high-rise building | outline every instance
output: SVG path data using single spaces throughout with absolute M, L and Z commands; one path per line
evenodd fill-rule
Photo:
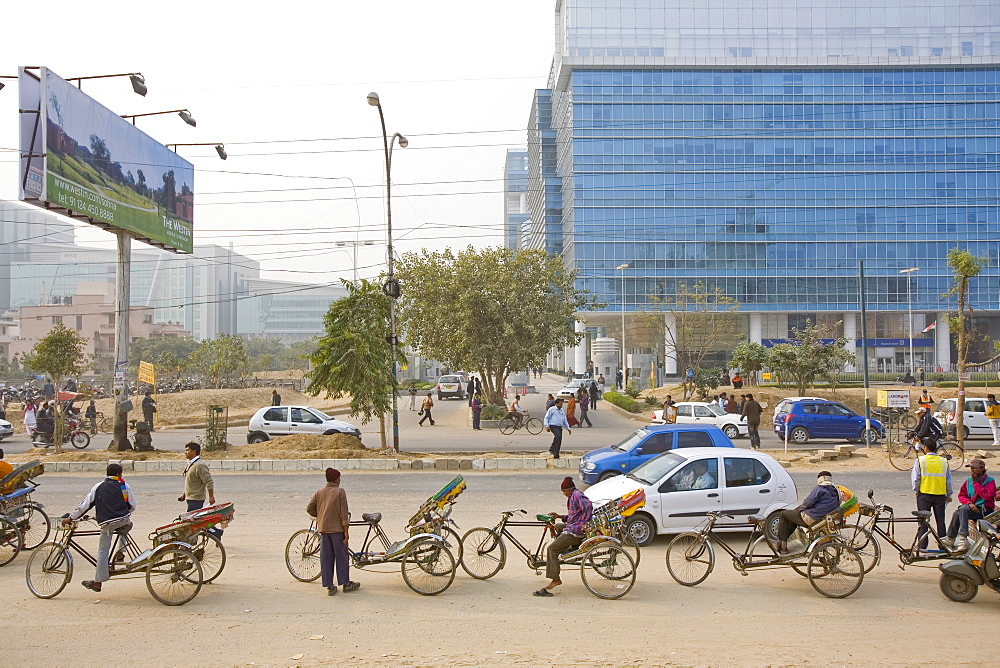
M 524 223 L 530 219 L 527 203 L 528 175 L 527 160 L 527 151 L 511 149 L 507 151 L 504 173 L 505 211 L 504 226 L 504 239 L 506 248 L 518 248 L 525 245 L 521 235 L 528 231 Z
M 576 0 L 556 2 L 556 48 L 547 89 L 536 91 L 528 125 L 530 245 L 560 254 L 605 308 L 582 316 L 594 336 L 621 337 L 620 315 L 627 313 L 626 346 L 631 354 L 657 350 L 668 375 L 686 362 L 685 343 L 644 343 L 635 313 L 660 310 L 662 301 L 697 284 L 739 303 L 741 338 L 770 345 L 811 321 L 849 339 L 852 350 L 860 337 L 859 260 L 865 263 L 870 355 L 883 370 L 949 367 L 954 359 L 945 312 L 954 307 L 945 255 L 956 245 L 986 259 L 985 270 L 970 287 L 980 327 L 1000 339 L 1000 201 L 995 197 L 1000 180 L 1000 5 L 992 0 Z M 588 354 L 584 347 L 564 364 L 575 369 Z M 719 349 L 714 361 L 725 362 L 727 350 Z

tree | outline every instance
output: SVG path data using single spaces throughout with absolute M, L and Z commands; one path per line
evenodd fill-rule
M 140 338 L 130 343 L 129 350 L 130 365 L 133 369 L 137 368 L 140 361 L 148 362 L 157 366 L 158 379 L 164 373 L 179 373 L 179 369 L 188 366 L 192 354 L 200 346 L 193 338 L 187 337 L 176 338 L 172 337 L 151 337 L 149 338 Z
M 234 376 L 241 377 L 244 373 L 249 363 L 243 341 L 239 336 L 224 334 L 213 340 L 205 339 L 191 355 L 190 359 L 193 366 L 211 379 L 217 387 L 221 380 L 231 381 Z
M 769 353 L 768 349 L 760 343 L 752 342 L 742 342 L 734 348 L 731 361 L 732 366 L 738 368 L 749 376 L 748 382 L 754 385 L 757 381 L 757 375 L 764 367 L 767 364 Z
M 410 344 L 425 356 L 442 361 L 453 369 L 464 369 L 478 372 L 488 399 L 502 405 L 505 380 L 512 371 L 524 369 L 543 358 L 552 347 L 574 345 L 582 338 L 573 330 L 577 312 L 594 308 L 594 301 L 575 285 L 575 272 L 566 270 L 561 259 L 539 250 L 515 250 L 503 248 L 489 248 L 477 251 L 471 246 L 456 255 L 449 249 L 438 252 L 407 253 L 401 259 L 397 270 L 402 292 L 399 302 L 399 317 Z
M 360 417 L 365 424 L 375 418 L 379 418 L 381 446 L 386 447 L 385 415 L 391 408 L 390 398 L 397 390 L 387 338 L 389 334 L 389 302 L 380 285 L 362 279 L 358 284 L 342 281 L 348 292 L 346 296 L 332 303 L 324 319 L 325 335 L 318 341 L 310 359 L 313 368 L 305 375 L 309 382 L 306 392 L 316 395 L 322 393 L 333 400 L 348 394 L 351 398 L 351 417 Z M 396 362 L 403 365 L 407 359 L 400 353 Z
M 56 323 L 47 335 L 38 341 L 24 358 L 23 362 L 26 368 L 45 374 L 51 378 L 56 388 L 62 387 L 62 378 L 82 375 L 88 367 L 85 349 L 87 339 L 80 336 L 75 330 L 71 330 L 61 323 Z M 62 409 L 61 402 L 57 401 L 54 418 L 55 430 L 54 436 L 55 450 L 58 454 L 61 450 L 63 431 Z
M 768 364 L 771 368 L 789 376 L 795 384 L 799 395 L 804 395 L 807 387 L 812 386 L 817 377 L 828 377 L 832 373 L 841 369 L 855 359 L 852 353 L 844 348 L 847 341 L 845 337 L 839 337 L 831 343 L 825 343 L 821 340 L 818 327 L 808 322 L 805 329 L 793 331 L 792 342 L 774 345 L 768 357 Z

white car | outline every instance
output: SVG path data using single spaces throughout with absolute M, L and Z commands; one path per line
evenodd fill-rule
M 580 379 L 574 379 L 570 381 L 560 390 L 556 396 L 560 398 L 564 398 L 575 397 L 579 391 L 581 387 L 587 390 L 589 396 L 592 385 L 593 386 L 597 386 L 597 381 L 593 379 L 582 378 Z
M 758 451 L 723 448 L 687 448 L 674 450 L 655 457 L 626 474 L 599 482 L 586 489 L 585 494 L 596 507 L 638 489 L 644 489 L 646 497 L 645 506 L 627 519 L 627 526 L 639 546 L 649 545 L 657 534 L 676 533 L 693 530 L 705 521 L 705 512 L 723 511 L 733 515 L 735 519 L 720 518 L 715 530 L 747 531 L 748 515 L 766 516 L 768 533 L 775 536 L 779 511 L 798 505 L 797 492 L 791 477 L 780 464 L 768 455 Z
M 782 408 L 789 403 L 800 401 L 828 401 L 824 398 L 816 397 L 788 397 L 782 399 L 776 403 L 772 420 L 777 419 L 778 414 L 782 412 Z
M 291 434 L 316 434 L 329 435 L 341 433 L 361 438 L 361 432 L 359 428 L 349 423 L 333 418 L 314 408 L 301 406 L 271 406 L 259 409 L 249 421 L 247 442 L 251 444 L 265 442 L 275 437 Z
M 459 399 L 465 399 L 466 397 L 464 380 L 462 376 L 454 374 L 452 375 L 444 375 L 439 378 L 436 388 L 438 399 L 442 400 L 446 397 L 455 397 Z
M 987 398 L 967 398 L 965 400 L 965 411 L 963 417 L 964 437 L 980 435 L 992 436 L 989 421 L 985 414 L 987 403 Z M 957 421 L 956 408 L 956 398 L 941 400 L 934 411 L 934 416 L 939 421 L 946 432 L 953 432 Z
M 680 424 L 688 423 L 697 424 L 710 424 L 718 426 L 731 440 L 748 435 L 749 430 L 746 420 L 739 415 L 728 413 L 716 404 L 704 402 L 678 402 L 674 405 L 677 410 L 675 423 Z M 666 424 L 662 416 L 663 410 L 655 410 L 653 414 L 652 424 Z
M 14 432 L 13 425 L 9 422 L 4 420 L 0 420 L 0 440 L 13 436 Z

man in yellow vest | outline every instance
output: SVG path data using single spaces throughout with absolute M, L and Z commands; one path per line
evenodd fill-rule
M 939 537 L 945 537 L 945 505 L 952 500 L 952 479 L 947 459 L 936 454 L 937 444 L 936 439 L 926 439 L 923 444 L 924 454 L 918 457 L 914 464 L 911 474 L 912 487 L 916 495 L 917 510 L 932 510 L 936 524 L 936 532 Z M 918 533 L 920 551 L 926 549 L 927 545 L 926 529 L 922 526 Z

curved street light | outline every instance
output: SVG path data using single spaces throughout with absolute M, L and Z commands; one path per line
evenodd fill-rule
M 387 251 L 388 278 L 382 289 L 389 299 L 390 313 L 390 332 L 388 337 L 390 346 L 394 387 L 392 397 L 393 449 L 399 452 L 398 394 L 395 387 L 398 383 L 397 357 L 398 353 L 398 338 L 396 334 L 396 322 L 395 301 L 400 295 L 399 285 L 394 276 L 394 261 L 392 239 L 391 208 L 391 162 L 393 145 L 398 143 L 401 148 L 408 147 L 408 140 L 398 132 L 393 134 L 391 141 L 387 135 L 383 111 L 378 94 L 371 91 L 367 97 L 368 104 L 378 108 L 383 138 L 386 178 Z
M 140 117 L 177 113 L 185 123 L 193 127 L 196 127 L 196 121 L 189 110 L 185 109 L 179 109 L 175 110 L 134 114 L 125 114 L 121 115 L 122 118 L 131 119 L 134 126 L 135 124 L 135 118 Z
M 102 75 L 78 77 L 67 78 L 66 81 L 77 81 L 78 88 L 82 88 L 82 80 L 87 80 L 105 78 L 123 77 L 128 76 L 134 92 L 141 96 L 146 96 L 148 91 L 144 77 L 140 72 L 126 73 L 106 75 Z
M 177 152 L 176 148 L 179 146 L 213 146 L 221 159 L 227 161 L 228 155 L 223 144 L 214 142 L 203 142 L 201 143 L 169 143 L 164 145 L 169 148 L 172 147 L 175 153 Z

